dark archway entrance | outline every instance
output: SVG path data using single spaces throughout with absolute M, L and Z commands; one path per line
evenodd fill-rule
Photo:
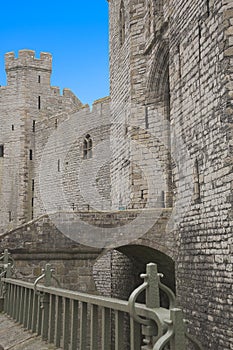
M 142 283 L 140 276 L 140 274 L 146 272 L 146 264 L 152 262 L 158 264 L 158 271 L 164 275 L 162 282 L 175 292 L 175 264 L 172 258 L 162 252 L 146 246 L 140 245 L 128 245 L 117 248 L 116 250 L 108 251 L 99 258 L 94 265 L 93 270 L 94 278 L 98 292 L 103 295 L 120 298 L 126 300 L 135 288 Z M 162 299 L 164 303 L 166 303 L 166 299 L 164 296 Z
M 175 292 L 175 265 L 173 259 L 164 253 L 149 247 L 135 244 L 122 246 L 116 249 L 105 252 L 95 263 L 93 267 L 93 275 L 97 291 L 102 295 L 127 300 L 132 292 L 143 282 L 139 275 L 146 272 L 146 264 L 152 262 L 156 263 L 158 267 L 158 271 L 164 275 L 162 282 L 169 287 Z M 127 349 L 130 349 L 129 333 L 129 317 L 125 314 L 124 321 L 124 339 L 127 339 Z M 160 299 L 162 307 L 168 307 L 168 301 L 165 294 L 161 293 Z M 145 295 L 141 294 L 137 300 L 139 302 L 145 303 Z M 112 316 L 111 323 L 112 329 L 114 329 L 115 320 Z M 112 338 L 114 341 L 114 332 L 112 332 Z

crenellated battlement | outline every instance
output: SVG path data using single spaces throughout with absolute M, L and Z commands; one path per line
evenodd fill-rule
M 16 57 L 14 52 L 9 52 L 5 54 L 5 66 L 6 72 L 13 70 L 25 68 L 31 68 L 51 72 L 52 70 L 52 55 L 49 53 L 41 52 L 40 54 L 40 58 L 36 58 L 35 55 L 35 51 L 33 50 L 29 50 L 23 49 L 25 50 L 19 50 L 18 53 L 18 57 Z

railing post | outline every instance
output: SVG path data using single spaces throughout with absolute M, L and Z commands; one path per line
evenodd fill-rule
M 11 263 L 8 263 L 6 266 L 6 278 L 11 278 L 12 276 L 12 267 Z
M 50 264 L 46 264 L 44 271 L 43 271 L 45 275 L 45 286 L 47 287 L 51 286 L 51 283 L 53 270 Z
M 42 319 L 42 328 L 41 333 L 43 341 L 44 340 L 48 340 L 49 320 L 49 301 L 50 299 L 48 294 L 46 293 L 42 295 L 41 294 L 41 299 Z M 42 271 L 44 275 L 45 282 L 45 286 L 47 287 L 51 286 L 52 275 L 53 271 L 50 264 L 46 264 L 45 269 L 42 270 Z
M 153 263 L 152 263 L 147 264 L 145 279 L 146 278 L 148 282 L 148 286 L 146 290 L 146 306 L 149 308 L 159 308 L 160 306 L 159 284 L 159 278 L 157 269 L 157 265 Z
M 186 338 L 185 334 L 186 332 L 182 310 L 177 308 L 174 308 L 170 310 L 170 314 L 171 320 L 173 324 L 174 334 L 170 341 L 170 350 L 177 350 L 177 349 L 181 350 L 185 350 L 186 348 Z
M 146 275 L 142 274 L 141 276 L 148 284 L 147 288 L 146 289 L 146 306 L 149 308 L 159 308 L 160 306 L 159 282 L 159 277 L 157 267 L 157 265 L 153 263 L 148 263 L 146 269 Z M 153 349 L 153 337 L 157 335 L 157 331 L 154 326 L 142 326 L 142 335 L 144 335 L 145 336 L 143 340 L 145 346 L 142 347 L 142 350 L 149 350 Z
M 3 264 L 6 265 L 8 264 L 9 260 L 9 254 L 8 249 L 5 249 L 3 255 Z
M 8 278 L 12 277 L 12 266 L 14 265 L 14 261 L 7 249 L 5 249 L 0 258 L 0 259 L 2 262 L 2 267 L 0 271 L 0 311 L 1 313 L 4 309 L 4 303 L 6 306 L 6 300 L 4 300 L 6 297 L 6 288 L 7 288 L 5 284 L 1 279 L 5 277 Z

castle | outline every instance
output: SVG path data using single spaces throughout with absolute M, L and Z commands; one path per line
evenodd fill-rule
M 184 310 L 192 333 L 201 334 L 201 341 L 205 349 L 232 349 L 232 127 L 233 101 L 233 4 L 231 0 L 109 0 L 110 34 L 110 97 L 96 101 L 91 110 L 66 88 L 61 96 L 59 88 L 50 86 L 52 59 L 50 54 L 42 52 L 38 60 L 32 50 L 20 50 L 17 59 L 13 53 L 7 53 L 5 59 L 8 86 L 0 87 L 0 114 L 2 119 L 0 141 L 0 186 L 2 246 L 11 249 L 18 261 L 25 269 L 29 259 L 36 276 L 36 261 L 53 261 L 64 278 L 64 283 L 74 286 L 76 282 L 66 276 L 68 271 L 79 270 L 79 287 L 89 290 L 97 289 L 104 294 L 126 297 L 133 286 L 128 283 L 132 272 L 136 275 L 146 262 L 154 260 L 165 274 L 166 283 L 175 290 L 181 306 Z M 76 215 L 79 223 L 85 222 L 90 229 L 84 237 L 75 238 L 77 228 Z M 96 288 L 91 275 L 94 270 Z

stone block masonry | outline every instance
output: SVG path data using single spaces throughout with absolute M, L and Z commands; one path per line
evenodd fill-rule
M 7 76 L 7 86 L 0 88 L 0 113 L 1 117 L 0 142 L 2 153 L 0 160 L 0 197 L 1 207 L 0 222 L 1 232 L 7 231 L 40 215 L 45 212 L 40 193 L 43 189 L 39 188 L 41 160 L 45 147 L 51 135 L 61 128 L 61 124 L 73 113 L 77 113 L 75 127 L 79 129 L 80 120 L 78 116 L 82 114 L 83 134 L 72 140 L 67 139 L 66 129 L 62 130 L 58 138 L 54 140 L 52 152 L 51 161 L 56 162 L 56 171 L 52 185 L 57 186 L 56 178 L 60 175 L 62 176 L 67 199 L 71 210 L 83 208 L 87 211 L 88 205 L 82 197 L 77 183 L 79 164 L 84 158 L 83 144 L 86 135 L 90 134 L 93 150 L 98 143 L 109 140 L 109 120 L 110 110 L 108 98 L 102 99 L 94 103 L 92 113 L 88 106 L 84 106 L 76 96 L 68 89 L 64 89 L 61 96 L 59 88 L 50 86 L 50 80 L 52 69 L 52 56 L 48 53 L 41 53 L 39 58 L 35 58 L 35 52 L 31 50 L 19 50 L 18 57 L 12 52 L 5 54 L 5 65 Z M 96 186 L 103 197 L 110 203 L 110 177 L 108 164 L 100 169 L 96 179 Z M 67 156 L 63 163 L 59 157 L 66 141 Z M 63 209 L 56 202 L 51 210 Z M 98 128 L 91 130 L 91 124 L 98 124 Z M 84 122 L 88 119 L 86 127 Z
M 0 88 L 0 176 L 1 228 L 5 233 L 1 238 L 2 246 L 9 248 L 18 256 L 18 263 L 26 268 L 26 260 L 31 259 L 33 270 L 40 257 L 43 262 L 51 255 L 65 282 L 75 287 L 74 281 L 69 279 L 65 272 L 77 269 L 82 281 L 91 287 L 95 284 L 90 274 L 93 266 L 98 291 L 113 295 L 120 289 L 124 298 L 130 291 L 129 273 L 137 274 L 136 267 L 145 264 L 147 258 L 159 263 L 167 281 L 176 291 L 180 305 L 184 310 L 191 334 L 197 335 L 205 350 L 229 350 L 233 349 L 232 270 L 232 126 L 233 104 L 233 0 L 145 0 L 110 0 L 109 4 L 110 26 L 110 75 L 111 97 L 95 102 L 92 111 L 81 103 L 68 89 L 61 96 L 58 88 L 50 86 L 51 55 L 42 53 L 38 60 L 32 50 L 20 51 L 17 59 L 12 52 L 6 55 L 8 86 Z M 137 217 L 142 208 L 145 214 L 160 210 L 160 216 L 148 231 L 144 233 L 145 219 L 138 224 L 143 236 L 130 243 L 126 234 L 117 241 L 119 253 L 98 249 L 90 251 L 60 234 L 45 214 L 46 210 L 57 217 L 64 208 L 69 213 L 70 225 L 74 223 L 73 217 L 79 214 L 79 220 L 101 228 L 122 227 Z M 106 163 L 99 167 L 97 151 L 101 145 L 112 150 L 110 165 Z M 39 188 L 43 156 L 49 161 L 49 167 L 45 167 L 44 180 Z M 104 212 L 97 195 L 105 199 L 109 206 Z M 91 243 L 99 243 L 96 236 Z M 69 149 L 64 156 L 64 145 Z M 71 128 L 68 120 L 75 121 Z M 51 187 L 45 186 L 49 178 Z M 63 198 L 62 209 L 58 201 Z M 135 232 L 127 232 L 131 238 Z M 78 176 L 83 168 L 82 179 Z M 100 253 L 102 257 L 94 264 Z M 52 137 L 55 143 L 49 143 Z
M 159 163 L 164 178 L 162 184 L 155 180 L 154 188 L 158 186 L 163 192 L 164 206 L 173 207 L 174 223 L 172 230 L 178 245 L 178 255 L 175 259 L 176 269 L 176 285 L 180 303 L 185 310 L 191 333 L 202 334 L 201 341 L 205 349 L 229 349 L 233 348 L 232 327 L 232 212 L 232 89 L 232 32 L 233 16 L 231 0 L 199 1 L 151 1 L 124 1 L 125 15 L 125 41 L 120 46 L 119 21 L 119 11 L 122 1 L 110 1 L 110 30 L 111 84 L 113 112 L 117 106 L 121 106 L 119 114 L 112 112 L 112 135 L 120 132 L 127 134 L 113 151 L 115 155 L 111 168 L 112 193 L 114 198 L 113 204 L 117 209 L 122 203 L 129 208 L 146 206 L 154 207 L 156 203 L 148 200 L 148 183 L 152 183 L 155 173 L 152 169 L 154 163 Z M 140 142 L 144 147 L 133 148 L 133 141 Z M 126 171 L 130 179 L 126 186 L 124 175 Z M 127 158 L 123 164 L 121 156 Z M 126 133 L 124 125 L 129 126 Z M 140 169 L 134 167 L 138 163 Z M 156 156 L 153 160 L 153 151 Z

